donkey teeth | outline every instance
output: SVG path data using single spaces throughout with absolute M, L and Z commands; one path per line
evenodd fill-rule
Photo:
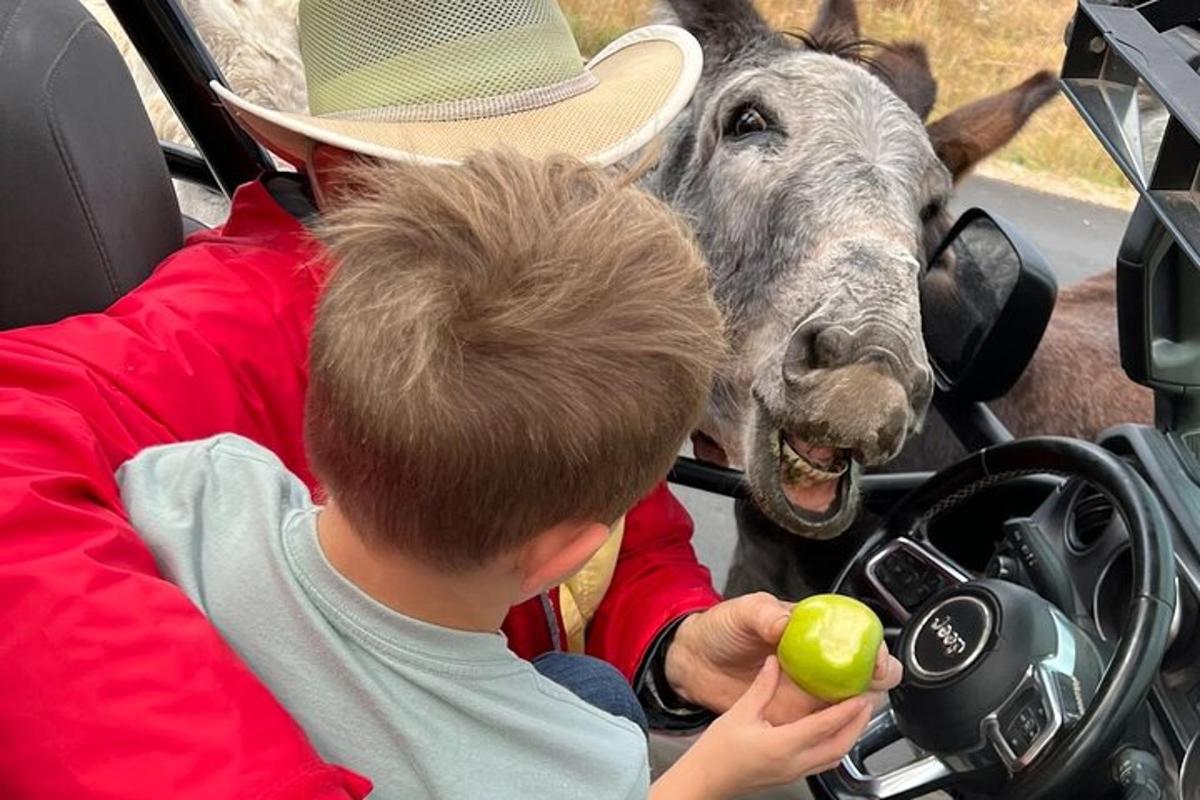
M 828 471 L 817 468 L 806 459 L 798 454 L 781 434 L 780 441 L 781 457 L 783 461 L 785 480 L 790 484 L 808 483 L 812 484 L 821 483 L 836 479 L 846 472 L 847 466 L 843 463 L 837 471 Z

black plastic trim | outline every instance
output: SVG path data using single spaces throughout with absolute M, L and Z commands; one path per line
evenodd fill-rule
M 204 155 L 219 186 L 229 196 L 239 185 L 255 179 L 262 173 L 273 169 L 273 163 L 267 153 L 228 114 L 209 87 L 211 81 L 225 82 L 216 64 L 204 46 L 176 0 L 106 0 L 116 18 L 153 75 L 195 144 Z
M 985 403 L 965 401 L 938 391 L 934 398 L 934 404 L 944 420 L 964 448 L 968 452 L 1012 441 L 1014 437 L 1004 424 Z
M 160 139 L 159 143 L 169 171 L 172 177 L 209 188 L 215 191 L 221 191 L 220 186 L 205 160 L 199 152 L 194 149 Z
M 952 385 L 934 364 L 938 387 L 945 395 L 959 400 L 988 401 L 1001 397 L 1012 388 L 1033 358 L 1053 311 L 1057 294 L 1057 282 L 1043 255 L 1015 226 L 998 216 L 978 208 L 971 208 L 961 215 L 928 262 L 934 264 L 945 250 L 965 228 L 981 219 L 989 220 L 1007 238 L 1017 255 L 1020 264 L 1017 279 L 999 317 L 980 345 L 964 375 Z

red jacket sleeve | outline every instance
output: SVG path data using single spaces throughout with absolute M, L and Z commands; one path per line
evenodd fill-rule
M 179 590 L 159 578 L 153 561 L 124 516 L 113 474 L 116 467 L 143 447 L 231 430 L 276 450 L 288 465 L 306 475 L 300 434 L 307 333 L 319 278 L 265 237 L 260 246 L 234 246 L 213 235 L 169 259 L 148 282 L 105 313 L 0 335 L 0 609 L 0 784 L 6 797 L 73 798 L 344 798 L 365 796 L 369 783 L 321 760 L 297 725 Z M 238 195 L 243 203 L 266 194 L 257 184 Z
M 691 544 L 692 522 L 685 509 L 663 484 L 641 501 L 626 517 L 625 533 L 612 582 L 593 619 L 586 640 L 589 653 L 614 665 L 632 681 L 647 650 L 660 632 L 668 623 L 685 613 L 707 609 L 721 600 L 713 587 L 709 571 L 699 563 Z

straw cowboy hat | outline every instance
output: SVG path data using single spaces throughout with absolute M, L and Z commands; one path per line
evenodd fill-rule
M 229 111 L 264 145 L 292 163 L 307 162 L 312 145 L 319 142 L 378 158 L 444 163 L 459 161 L 473 151 L 502 145 L 533 158 L 565 153 L 598 164 L 612 164 L 642 148 L 685 107 L 695 88 L 702 66 L 701 48 L 691 35 L 676 26 L 656 25 L 635 30 L 613 41 L 585 65 L 566 20 L 555 0 L 300 0 L 299 41 L 307 81 L 310 115 L 288 113 L 253 104 L 216 82 L 211 85 Z

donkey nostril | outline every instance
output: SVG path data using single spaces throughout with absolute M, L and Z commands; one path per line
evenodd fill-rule
M 843 326 L 832 326 L 823 329 L 815 336 L 814 345 L 813 366 L 821 368 L 830 368 L 846 365 L 850 360 L 849 356 L 852 344 L 852 338 L 850 334 Z
M 795 331 L 789 340 L 783 363 L 783 375 L 786 382 L 793 383 L 799 381 L 808 371 L 816 367 L 816 341 L 824 326 L 810 325 Z
M 853 338 L 847 329 L 841 326 L 813 323 L 797 330 L 789 341 L 784 364 L 784 379 L 794 383 L 810 370 L 834 368 L 844 366 L 850 362 Z
M 783 369 L 785 380 L 793 384 L 811 370 L 836 368 L 848 365 L 854 360 L 854 337 L 847 328 L 841 325 L 828 325 L 820 323 L 814 323 L 798 329 L 792 336 L 786 351 Z

